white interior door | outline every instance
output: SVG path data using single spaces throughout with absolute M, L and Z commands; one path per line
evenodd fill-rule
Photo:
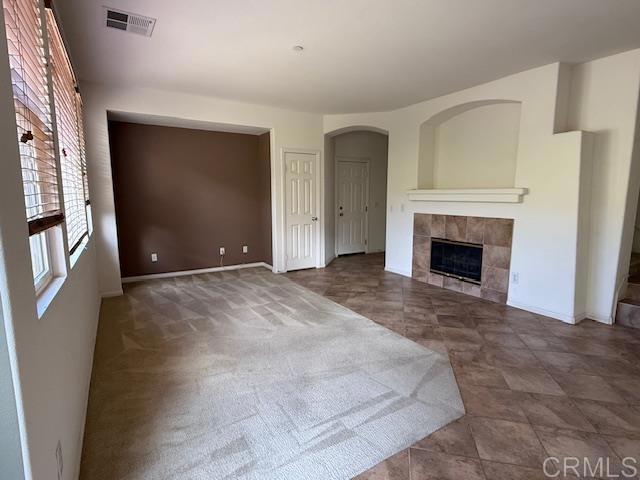
M 337 210 L 337 235 L 338 239 L 337 250 L 338 255 L 365 252 L 367 248 L 367 238 L 368 184 L 369 170 L 368 161 L 337 160 L 337 181 L 338 187 Z
M 293 151 L 284 151 L 286 195 L 286 270 L 293 270 L 316 267 L 317 262 L 316 258 L 318 247 L 318 223 L 316 199 L 316 184 L 318 172 L 318 155 L 314 153 L 305 153 Z

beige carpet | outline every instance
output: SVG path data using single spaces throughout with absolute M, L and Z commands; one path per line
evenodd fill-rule
M 447 357 L 416 344 L 264 268 L 235 271 L 129 284 L 123 297 L 105 300 L 101 315 L 84 445 L 81 478 L 95 480 L 138 479 L 349 479 L 461 416 L 465 412 Z

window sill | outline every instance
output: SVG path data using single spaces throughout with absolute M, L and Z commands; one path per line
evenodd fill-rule
M 67 277 L 66 275 L 62 276 L 56 276 L 37 294 L 36 298 L 38 319 L 42 318 L 49 306 L 53 301 L 64 284 Z M 69 258 L 71 268 L 73 268 L 79 259 L 86 250 L 90 237 L 87 236 L 73 254 Z
M 41 291 L 37 297 L 37 311 L 39 320 L 43 316 L 47 309 L 54 299 L 60 290 L 64 283 L 66 277 L 62 276 L 54 277 L 46 287 Z
M 69 260 L 71 268 L 73 268 L 77 262 L 78 260 L 82 255 L 82 253 L 86 251 L 89 240 L 89 235 L 86 235 L 83 241 L 69 258 Z

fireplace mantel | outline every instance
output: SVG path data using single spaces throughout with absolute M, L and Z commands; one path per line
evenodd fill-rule
M 528 193 L 528 188 L 494 188 L 490 189 L 413 189 L 406 191 L 410 201 L 429 202 L 464 202 L 487 203 L 522 203 L 524 195 Z

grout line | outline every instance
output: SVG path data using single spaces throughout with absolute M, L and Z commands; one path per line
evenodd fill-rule
M 482 459 L 480 459 L 479 462 L 480 467 L 482 474 L 485 479 L 486 480 L 488 478 L 486 473 Z M 474 441 L 475 443 L 475 440 Z
M 474 461 L 478 462 L 482 465 L 483 462 L 493 463 L 497 463 L 503 465 L 507 465 L 515 467 L 524 468 L 536 469 L 537 468 L 530 465 L 526 465 L 501 461 L 486 459 L 483 458 L 478 455 L 478 457 L 473 457 L 456 453 L 451 453 L 443 451 L 431 450 L 421 448 L 413 447 L 413 446 L 408 448 L 411 450 L 413 449 L 427 452 L 439 455 L 450 457 L 456 457 Z M 475 444 L 475 437 L 474 439 L 473 439 Z M 483 471 L 484 474 L 484 468 Z

